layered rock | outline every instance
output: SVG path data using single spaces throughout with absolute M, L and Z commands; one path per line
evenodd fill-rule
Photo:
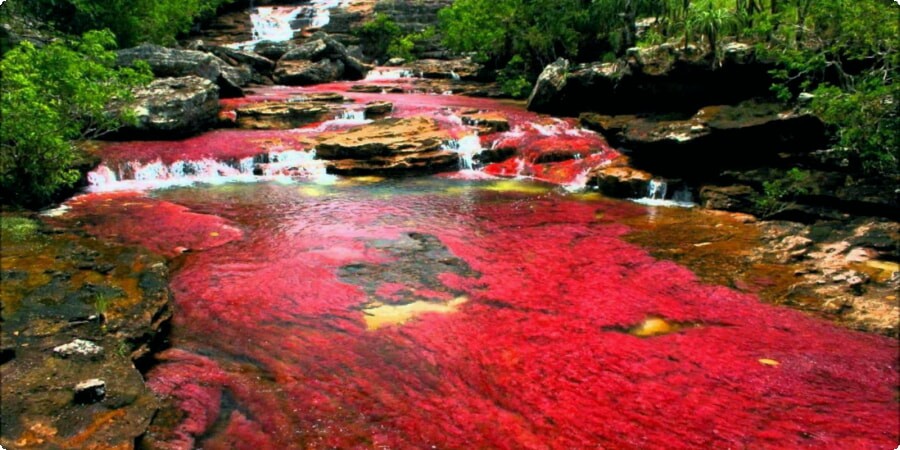
M 345 131 L 327 134 L 322 136 L 316 148 L 317 157 L 327 161 L 329 172 L 341 174 L 365 174 L 369 173 L 396 174 L 410 172 L 435 172 L 458 167 L 459 158 L 456 153 L 445 148 L 444 143 L 450 140 L 450 136 L 434 119 L 422 117 L 415 117 L 404 119 L 385 119 Z
M 572 65 L 562 59 L 546 67 L 537 82 L 528 103 L 529 110 L 570 116 L 587 110 L 608 114 L 628 114 L 646 112 L 690 112 L 707 105 L 733 104 L 753 98 L 770 96 L 771 79 L 768 71 L 774 67 L 770 62 L 759 59 L 751 47 L 737 42 L 724 46 L 724 59 L 715 62 L 713 57 L 692 47 L 684 48 L 670 44 L 631 49 L 625 59 L 613 62 Z
M 717 176 L 725 169 L 746 169 L 779 162 L 781 153 L 801 154 L 820 148 L 825 144 L 825 131 L 822 122 L 811 114 L 772 103 L 745 102 L 735 106 L 712 106 L 703 108 L 691 117 L 673 120 L 670 116 L 606 116 L 594 113 L 581 114 L 581 121 L 584 126 L 604 134 L 611 143 L 627 152 L 635 166 L 662 176 L 704 179 Z
M 603 194 L 611 197 L 622 198 L 637 198 L 644 197 L 648 190 L 648 186 L 653 177 L 652 174 L 630 167 L 627 157 L 620 157 L 606 165 L 600 166 L 590 171 L 588 185 L 596 188 Z
M 292 129 L 308 124 L 332 118 L 342 110 L 341 104 L 344 99 L 341 95 L 333 93 L 318 93 L 281 102 L 266 102 L 252 104 L 240 107 L 235 110 L 235 121 L 239 128 L 256 129 Z
M 414 61 L 407 65 L 410 71 L 423 78 L 430 79 L 479 80 L 482 66 L 474 62 L 469 58 L 461 58 L 452 60 L 430 59 L 422 59 Z
M 137 47 L 119 50 L 117 54 L 117 64 L 121 66 L 130 66 L 139 61 L 147 62 L 156 77 L 181 77 L 191 75 L 201 77 L 216 83 L 220 88 L 220 94 L 224 97 L 239 96 L 243 95 L 241 88 L 249 83 L 252 78 L 252 71 L 246 66 L 232 66 L 214 55 L 200 51 L 173 49 L 151 44 L 144 44 Z
M 370 67 L 366 65 L 351 55 L 345 46 L 331 37 L 322 33 L 313 35 L 313 39 L 287 52 L 279 59 L 274 72 L 274 78 L 277 83 L 288 85 L 305 85 L 323 83 L 340 79 L 357 80 L 364 78 Z
M 178 138 L 197 133 L 207 128 L 215 122 L 219 109 L 218 87 L 209 80 L 195 76 L 187 76 L 175 78 L 163 78 L 155 80 L 146 87 L 138 89 L 135 93 L 135 101 L 131 107 L 137 117 L 137 124 L 122 130 L 120 134 L 141 138 L 158 139 Z
M 165 324 L 172 316 L 165 261 L 141 250 L 111 245 L 65 232 L 40 233 L 23 240 L 4 235 L 2 358 L 2 389 L 0 443 L 5 448 L 132 448 L 136 438 L 144 433 L 158 406 L 158 399 L 144 384 L 142 375 L 135 367 L 162 336 Z
M 509 131 L 510 125 L 507 118 L 500 113 L 479 111 L 462 115 L 461 119 L 464 125 L 476 126 L 481 134 L 486 134 Z

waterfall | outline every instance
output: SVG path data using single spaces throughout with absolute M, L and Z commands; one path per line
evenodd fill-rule
M 365 111 L 363 110 L 347 110 L 340 113 L 334 120 L 339 120 L 357 122 L 366 122 Z
M 294 35 L 294 31 L 291 26 L 291 22 L 295 20 L 307 7 L 305 6 L 297 7 L 258 7 L 251 15 L 251 21 L 253 28 L 253 43 L 265 40 L 280 42 L 292 39 Z
M 249 182 L 270 179 L 278 181 L 288 181 L 296 179 L 306 179 L 321 183 L 333 182 L 334 176 L 327 174 L 324 161 L 315 159 L 315 151 L 286 150 L 288 151 L 265 153 L 237 160 L 220 161 L 208 158 L 198 160 L 178 161 L 168 164 L 160 159 L 147 162 L 132 161 L 113 165 L 102 164 L 87 175 L 89 192 L 101 192 L 125 190 L 139 190 L 188 185 L 195 183 L 218 184 L 230 182 Z
M 460 170 L 468 171 L 477 170 L 477 164 L 473 158 L 484 150 L 478 135 L 468 135 L 458 140 L 451 140 L 445 143 L 443 147 L 444 149 L 453 151 L 459 155 L 459 164 Z
M 648 189 L 646 198 L 653 200 L 665 200 L 667 192 L 668 186 L 666 181 L 661 179 L 652 179 L 648 185 Z
M 666 199 L 669 189 L 668 182 L 663 179 L 653 179 L 648 183 L 646 196 L 642 198 L 632 200 L 638 203 L 650 206 L 665 206 L 684 207 L 689 208 L 695 206 L 691 192 L 686 186 L 682 187 L 674 192 L 671 199 Z

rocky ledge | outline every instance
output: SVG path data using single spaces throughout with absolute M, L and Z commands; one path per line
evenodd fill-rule
M 330 133 L 322 136 L 317 145 L 317 157 L 326 161 L 329 173 L 346 174 L 373 174 L 419 172 L 436 172 L 458 167 L 459 157 L 456 153 L 446 148 L 445 143 L 450 140 L 450 136 L 434 119 L 422 117 L 414 117 L 403 119 L 384 119 L 345 131 Z
M 2 302 L 2 395 L 0 444 L 6 448 L 131 448 L 137 437 L 144 433 L 157 408 L 157 399 L 144 384 L 139 367 L 146 362 L 153 348 L 159 344 L 172 313 L 165 261 L 142 250 L 112 245 L 65 231 L 46 229 L 10 234 L 5 226 L 3 235 Z M 5 215 L 2 220 L 22 220 Z

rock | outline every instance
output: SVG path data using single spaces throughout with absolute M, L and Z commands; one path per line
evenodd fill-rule
M 338 80 L 342 75 L 344 71 L 344 65 L 339 61 L 326 59 L 316 62 L 303 60 L 295 61 L 287 61 L 283 60 L 279 62 L 274 73 L 274 79 L 276 83 L 286 85 L 310 85 L 330 82 Z
M 753 188 L 743 185 L 738 185 L 734 186 L 703 186 L 700 190 L 700 203 L 704 208 L 730 211 L 746 211 L 755 209 L 753 201 L 756 192 Z
M 396 57 L 388 59 L 385 63 L 385 66 L 391 67 L 395 67 L 404 65 L 407 61 L 403 58 L 397 57 Z
M 279 59 L 274 73 L 275 81 L 280 84 L 295 85 L 303 85 L 323 83 L 340 79 L 357 80 L 364 78 L 370 67 L 364 64 L 350 54 L 345 46 L 331 37 L 322 33 L 317 33 L 311 40 L 287 52 Z
M 117 54 L 117 65 L 122 66 L 130 66 L 140 59 L 147 62 L 156 77 L 182 77 L 192 75 L 204 78 L 218 84 L 221 89 L 220 94 L 225 97 L 242 95 L 241 88 L 249 83 L 252 75 L 248 68 L 242 67 L 233 67 L 214 55 L 196 50 L 181 50 L 168 48 L 152 44 L 144 44 L 137 47 L 119 50 Z
M 640 198 L 645 196 L 648 191 L 648 186 L 653 177 L 650 173 L 645 172 L 629 167 L 625 158 L 620 158 L 609 165 L 595 168 L 588 175 L 589 179 L 588 186 L 595 186 L 604 195 L 619 198 Z
M 289 129 L 324 120 L 329 114 L 333 115 L 333 110 L 327 105 L 320 102 L 308 102 L 268 102 L 248 105 L 236 109 L 236 123 L 240 128 L 253 129 Z
M 136 126 L 123 129 L 120 134 L 155 139 L 176 138 L 194 134 L 207 128 L 215 122 L 219 109 L 218 87 L 208 80 L 195 76 L 156 79 L 149 86 L 136 90 L 133 107 L 138 121 Z
M 562 115 L 575 115 L 581 112 L 590 111 L 613 115 L 643 113 L 692 112 L 706 105 L 735 104 L 752 98 L 771 98 L 770 86 L 772 81 L 768 71 L 774 68 L 774 63 L 758 58 L 751 46 L 735 43 L 727 47 L 720 65 L 713 63 L 712 55 L 700 52 L 695 48 L 664 44 L 643 48 L 629 49 L 626 58 L 615 62 L 583 64 L 572 67 L 566 62 L 559 60 L 547 66 L 537 82 L 528 103 L 529 110 Z
M 661 176 L 692 179 L 702 182 L 718 177 L 721 172 L 728 170 L 744 171 L 750 168 L 782 164 L 782 154 L 805 154 L 826 144 L 824 126 L 818 118 L 807 113 L 785 108 L 781 104 L 750 101 L 734 106 L 713 106 L 705 107 L 689 118 L 672 120 L 669 116 L 607 116 L 596 114 L 582 114 L 581 121 L 586 127 L 603 133 L 612 145 L 625 149 L 635 167 Z
M 478 113 L 466 114 L 461 117 L 463 123 L 467 125 L 478 127 L 480 134 L 486 134 L 509 131 L 510 127 L 509 123 L 506 117 L 496 112 L 476 112 Z
M 561 58 L 543 69 L 542 73 L 540 74 L 528 99 L 528 110 L 539 111 L 557 108 L 556 103 L 560 102 L 567 84 L 568 79 L 569 61 L 565 59 Z
M 408 66 L 409 70 L 420 77 L 428 79 L 476 80 L 478 81 L 482 66 L 474 62 L 469 58 L 461 58 L 452 60 L 426 59 L 422 59 L 411 62 Z
M 106 382 L 100 379 L 94 378 L 78 383 L 74 388 L 74 402 L 78 404 L 89 404 L 96 403 L 103 400 L 106 395 Z
M 389 102 L 383 101 L 373 101 L 366 104 L 365 111 L 364 109 L 366 118 L 376 118 L 384 116 L 391 113 L 393 110 L 393 104 Z
M 250 67 L 255 71 L 263 75 L 271 75 L 274 69 L 275 65 L 274 61 L 259 54 L 254 52 L 244 50 L 240 50 L 222 46 L 201 46 L 202 49 L 218 57 L 233 66 L 245 65 Z
M 317 146 L 317 157 L 328 161 L 328 172 L 343 174 L 359 174 L 372 173 L 395 174 L 410 172 L 434 172 L 458 167 L 459 158 L 457 154 L 444 148 L 444 143 L 451 139 L 449 135 L 434 119 L 422 117 L 414 117 L 402 119 L 384 119 L 345 131 L 331 133 L 322 136 Z
M 296 45 L 290 42 L 261 41 L 254 46 L 254 51 L 258 54 L 272 61 L 278 61 L 282 56 L 296 48 Z
M 80 339 L 76 339 L 71 342 L 53 348 L 54 355 L 64 358 L 75 356 L 85 356 L 90 357 L 99 355 L 103 352 L 103 348 L 91 341 Z

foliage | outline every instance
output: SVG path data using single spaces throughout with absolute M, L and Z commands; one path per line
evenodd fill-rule
M 3 87 L 0 105 L 5 118 L 15 118 L 0 122 L 0 150 L 0 189 L 3 201 L 36 207 L 51 200 L 56 192 L 75 184 L 79 175 L 72 167 L 79 157 L 75 144 L 79 140 L 97 137 L 119 127 L 134 117 L 109 113 L 106 106 L 115 101 L 122 102 L 131 99 L 131 87 L 151 80 L 149 68 L 144 64 L 134 68 L 115 69 L 114 36 L 107 31 L 85 33 L 81 40 L 69 43 L 57 41 L 39 49 L 26 41 L 6 54 L 0 65 L 3 76 Z
M 525 62 L 520 56 L 516 55 L 509 62 L 506 67 L 498 72 L 497 81 L 502 91 L 506 94 L 514 98 L 524 98 L 528 96 L 532 89 L 532 83 L 528 81 L 524 70 L 525 66 Z
M 720 52 L 721 47 L 720 43 L 724 34 L 731 32 L 734 28 L 735 21 L 733 13 L 725 8 L 716 6 L 714 1 L 708 0 L 691 5 L 688 16 L 685 36 L 696 34 L 704 37 L 712 55 L 714 55 L 714 61 L 719 61 L 721 57 Z M 686 36 L 685 41 L 685 46 L 690 41 Z
M 810 193 L 805 185 L 810 177 L 810 173 L 795 167 L 786 172 L 784 177 L 763 182 L 763 190 L 762 194 L 755 196 L 753 200 L 757 209 L 762 217 L 770 217 L 794 205 L 792 198 Z
M 29 13 L 48 21 L 55 22 L 55 26 L 66 32 L 77 34 L 96 29 L 110 29 L 118 38 L 121 46 L 130 46 L 145 42 L 151 42 L 161 44 L 174 44 L 176 36 L 187 32 L 197 20 L 211 15 L 223 4 L 229 3 L 234 0 L 28 0 L 25 7 Z
M 3 240 L 14 241 L 23 241 L 34 235 L 38 229 L 38 224 L 33 220 L 24 217 L 4 215 L 0 217 L 0 234 Z
M 106 321 L 106 313 L 108 309 L 111 298 L 107 295 L 103 293 L 97 293 L 94 298 L 93 305 L 97 314 L 98 321 L 102 323 Z
M 355 30 L 355 34 L 360 40 L 361 45 L 367 54 L 376 58 L 380 58 L 388 54 L 388 50 L 392 43 L 402 36 L 402 30 L 389 16 L 382 14 L 376 14 L 372 20 L 364 24 Z

